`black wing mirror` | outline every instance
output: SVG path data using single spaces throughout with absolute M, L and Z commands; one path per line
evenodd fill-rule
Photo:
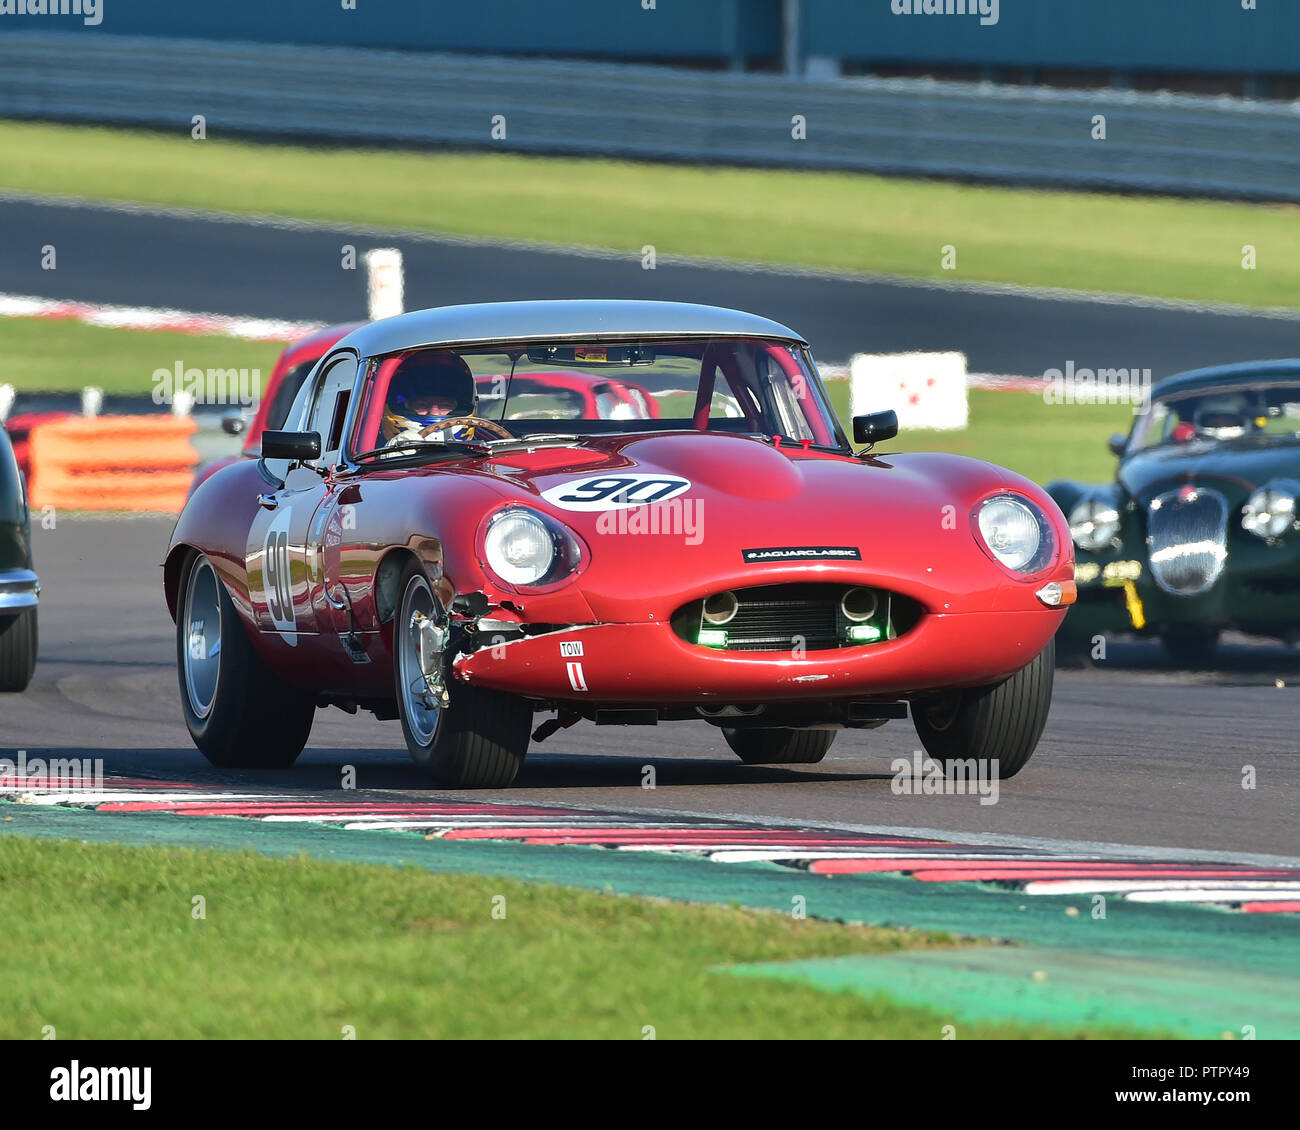
M 897 414 L 894 409 L 853 417 L 853 441 L 858 444 L 872 444 L 895 438 L 899 429 Z
M 1116 433 L 1109 437 L 1107 445 L 1110 452 L 1118 457 L 1123 455 L 1127 446 L 1127 436 L 1121 433 Z
M 263 459 L 286 459 L 297 462 L 319 458 L 321 451 L 321 438 L 318 433 L 268 430 L 263 433 L 261 444 L 261 454 Z

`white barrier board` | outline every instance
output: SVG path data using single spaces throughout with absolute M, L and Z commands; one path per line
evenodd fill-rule
M 918 353 L 880 355 L 858 354 L 852 357 L 850 368 L 852 414 L 859 415 L 892 409 L 897 412 L 900 428 L 964 429 L 968 425 L 967 358 L 960 352 Z

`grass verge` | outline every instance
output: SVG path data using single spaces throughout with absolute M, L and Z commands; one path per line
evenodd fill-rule
M 178 361 L 185 368 L 260 369 L 263 388 L 283 344 L 247 341 L 220 335 L 203 336 L 159 331 L 134 331 L 96 326 L 70 320 L 53 320 L 33 318 L 0 318 L 0 352 L 6 359 L 0 383 L 12 383 L 19 392 L 79 391 L 86 386 L 96 386 L 111 394 L 149 396 L 154 389 L 153 375 L 158 368 L 173 372 Z
M 832 924 L 734 908 L 672 904 L 492 878 L 242 854 L 2 837 L 0 841 L 0 912 L 14 953 L 23 955 L 0 985 L 0 1038 L 37 1038 L 51 1024 L 60 1038 L 341 1038 L 350 1025 L 358 1038 L 644 1038 L 646 1025 L 660 1038 L 940 1038 L 943 1017 L 886 1000 L 720 975 L 718 965 L 955 945 L 948 935 Z M 964 1026 L 966 1038 L 1077 1036 L 1085 1033 L 1026 1026 Z M 205 917 L 194 917 L 200 896 Z
M 1300 229 L 1292 206 L 985 187 L 834 172 L 687 166 L 508 154 L 337 148 L 214 138 L 197 143 L 184 134 L 9 121 L 0 123 L 0 189 L 443 232 L 482 237 L 527 239 L 615 249 L 639 256 L 648 243 L 661 255 L 688 255 L 967 281 L 985 281 L 1265 306 L 1300 306 Z M 956 248 L 957 270 L 942 270 L 942 248 Z M 1258 269 L 1243 270 L 1243 248 L 1256 248 Z M 355 190 L 360 168 L 365 191 Z

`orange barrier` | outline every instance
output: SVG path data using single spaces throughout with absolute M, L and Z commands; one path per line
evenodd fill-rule
M 30 432 L 31 476 L 29 490 L 32 508 L 177 512 L 183 507 L 199 457 L 190 440 L 198 427 L 192 417 L 158 416 L 133 416 L 71 417 L 36 425 Z
M 17 413 L 0 423 L 9 435 L 19 467 L 25 477 L 30 481 L 31 471 L 29 453 L 29 437 L 32 429 L 42 423 L 57 419 L 67 418 L 71 413 L 65 412 L 46 412 L 42 413 Z

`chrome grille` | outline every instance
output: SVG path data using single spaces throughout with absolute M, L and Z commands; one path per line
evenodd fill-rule
M 1163 494 L 1152 500 L 1148 508 L 1148 542 L 1151 573 L 1159 588 L 1173 595 L 1188 596 L 1202 593 L 1211 588 L 1223 570 L 1226 560 L 1226 530 L 1228 510 L 1225 498 L 1214 490 L 1182 488 Z

